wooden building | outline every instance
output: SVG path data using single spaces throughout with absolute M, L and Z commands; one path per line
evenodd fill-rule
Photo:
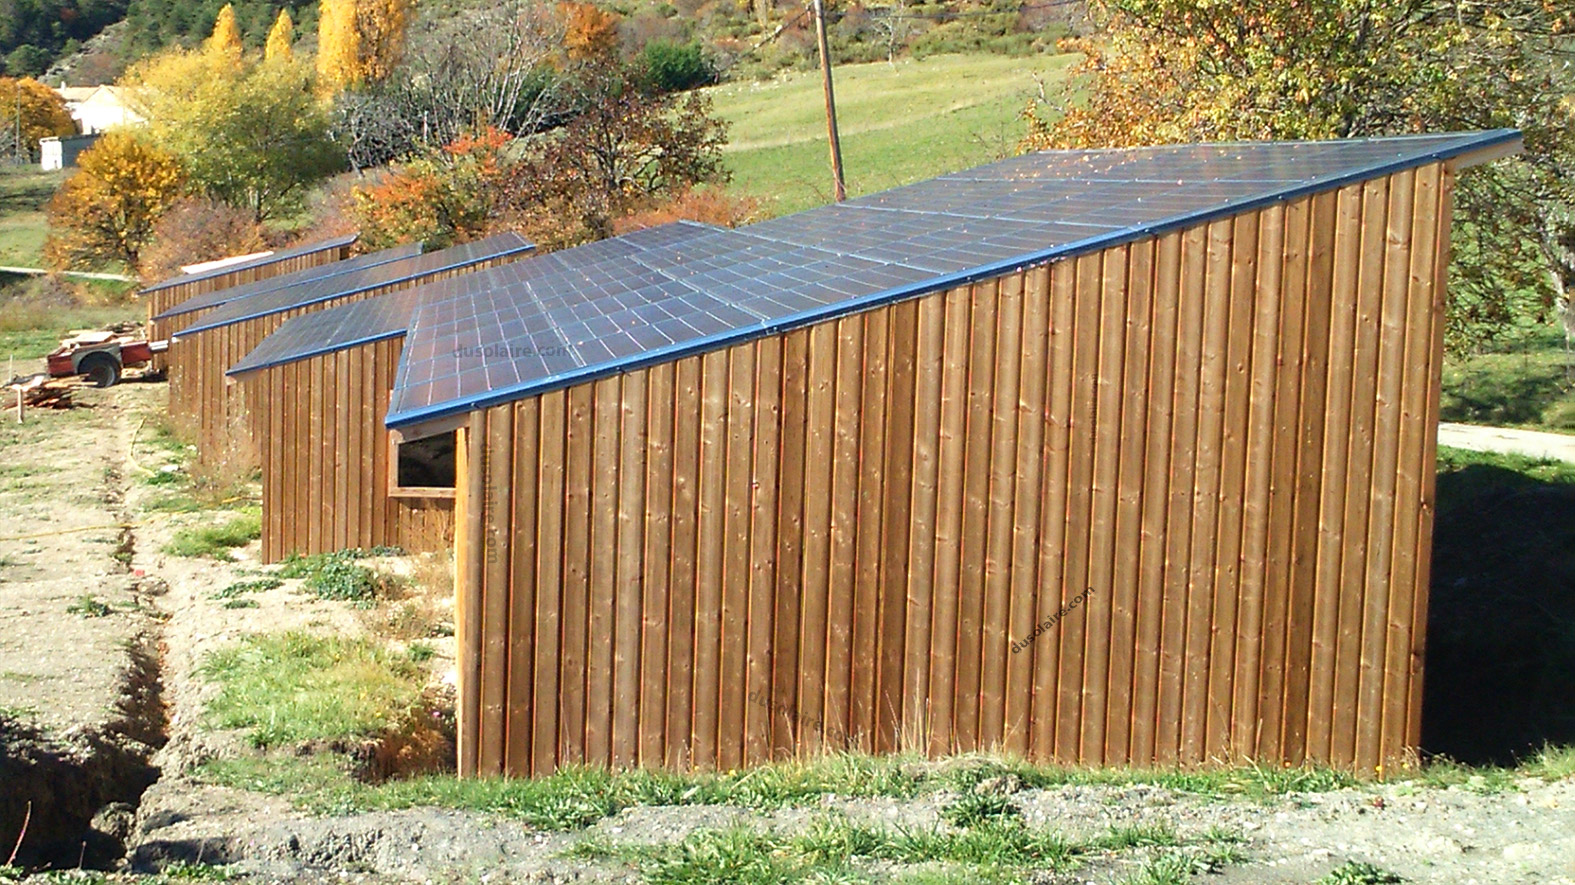
M 955 752 L 998 748 L 1034 759 L 1101 765 L 1317 762 L 1367 772 L 1405 760 L 1418 745 L 1446 272 L 1454 180 L 1459 169 L 1519 150 L 1516 131 L 1396 138 L 1040 153 L 656 250 L 420 307 L 412 321 L 386 422 L 404 441 L 456 431 L 460 773 L 528 775 L 572 764 L 730 768 L 821 748 Z
M 139 294 L 147 303 L 148 333 L 150 340 L 165 340 L 183 325 L 174 324 L 161 316 L 170 309 L 197 296 L 341 260 L 347 257 L 357 237 L 348 235 L 269 253 L 247 260 L 173 277 L 143 289 Z M 165 369 L 164 356 L 156 356 L 151 368 L 161 371 Z
M 453 437 L 434 437 L 404 447 L 392 444 L 384 420 L 410 318 L 416 309 L 459 292 L 482 292 L 559 271 L 569 265 L 558 256 L 549 254 L 291 318 L 229 370 L 228 375 L 246 387 L 245 396 L 262 417 L 259 428 L 263 502 L 263 560 L 273 563 L 293 553 L 312 554 L 352 548 L 394 546 L 420 553 L 452 545 L 454 488 Z M 715 228 L 688 222 L 678 222 L 587 247 L 592 253 L 626 255 Z
M 415 258 L 423 252 L 420 244 L 409 244 L 324 264 L 195 295 L 155 316 L 167 336 L 177 337 L 192 325 L 204 322 L 209 313 L 228 303 L 299 287 L 322 285 L 329 279 Z M 190 442 L 196 439 L 200 402 L 195 348 L 171 347 L 166 356 L 170 421 L 180 436 Z
M 211 309 L 175 336 L 171 349 L 186 379 L 181 408 L 195 416 L 194 433 L 199 458 L 207 465 L 246 468 L 258 467 L 260 431 L 269 417 L 261 412 L 253 416 L 246 399 L 246 386 L 230 383 L 224 372 L 288 320 L 330 306 L 373 297 L 514 261 L 535 248 L 517 234 L 507 233 L 464 244 L 227 302 Z

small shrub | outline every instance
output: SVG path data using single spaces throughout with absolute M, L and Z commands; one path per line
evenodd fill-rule
M 407 656 L 413 663 L 421 663 L 432 659 L 436 654 L 435 650 L 431 645 L 423 643 L 412 643 L 407 650 Z
M 178 275 L 182 266 L 226 256 L 249 254 L 267 249 L 268 245 L 251 212 L 215 201 L 188 197 L 176 203 L 154 225 L 150 243 L 140 252 L 138 274 L 145 283 L 152 283 Z
M 257 579 L 233 583 L 214 593 L 210 598 L 217 599 L 235 599 L 247 594 L 258 592 L 265 592 L 282 586 L 283 582 L 280 578 L 272 576 L 266 576 Z
M 259 514 L 251 513 L 238 516 L 224 523 L 184 529 L 176 533 L 163 549 L 165 553 L 185 557 L 209 556 L 222 559 L 230 558 L 228 551 L 232 548 L 243 546 L 261 536 L 261 522 Z
M 386 595 L 391 580 L 359 564 L 356 560 L 369 556 L 396 555 L 399 551 L 395 548 L 374 548 L 370 550 L 353 549 L 309 556 L 292 556 L 286 559 L 277 573 L 281 578 L 301 578 L 306 589 L 319 598 L 352 602 L 363 607 L 372 605 L 381 596 Z
M 1398 875 L 1366 862 L 1348 861 L 1318 880 L 1316 885 L 1397 885 L 1406 881 Z
M 715 68 L 698 42 L 680 43 L 656 38 L 647 44 L 641 54 L 640 62 L 644 66 L 650 87 L 658 92 L 675 92 L 687 90 L 714 82 L 716 78 Z
M 1021 817 L 1022 811 L 1019 805 L 1006 796 L 995 793 L 966 792 L 960 796 L 942 810 L 941 815 L 944 820 L 956 827 L 969 828 L 988 822 L 1000 822 Z
M 66 609 L 68 613 L 75 614 L 85 618 L 94 618 L 103 617 L 111 614 L 112 610 L 107 604 L 90 595 L 82 595 Z

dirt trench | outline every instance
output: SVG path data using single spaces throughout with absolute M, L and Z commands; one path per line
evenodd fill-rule
M 0 554 L 9 566 L 0 580 L 6 604 L 6 651 L 0 664 L 0 860 L 34 868 L 113 869 L 124 858 L 140 798 L 160 775 L 152 757 L 166 741 L 167 717 L 163 698 L 161 620 L 154 598 L 162 586 L 132 571 L 136 537 L 125 501 L 126 411 L 117 392 L 107 391 L 85 403 L 85 412 L 63 420 L 55 413 L 34 413 L 28 424 L 8 429 L 0 459 L 12 480 L 0 488 L 0 511 L 6 515 Z M 62 446 L 62 439 L 95 441 L 93 445 Z

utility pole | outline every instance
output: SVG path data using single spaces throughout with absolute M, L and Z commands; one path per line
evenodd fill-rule
M 835 200 L 840 202 L 846 199 L 846 192 L 835 111 L 833 84 L 823 4 L 823 0 L 812 0 L 815 15 L 817 38 L 825 101 L 832 172 L 834 181 Z

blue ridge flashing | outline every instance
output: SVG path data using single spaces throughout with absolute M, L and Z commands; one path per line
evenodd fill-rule
M 359 234 L 355 233 L 272 252 L 268 255 L 259 258 L 193 274 L 184 274 L 161 281 L 139 291 L 140 296 L 178 285 L 218 276 L 239 270 L 262 266 L 284 260 L 334 248 L 341 248 L 352 244 L 358 240 Z
M 348 258 L 200 294 L 188 298 L 155 316 L 155 320 L 167 319 L 203 310 L 218 308 L 232 301 L 269 294 L 292 286 L 305 285 L 386 264 L 419 256 L 423 252 L 421 243 L 413 243 Z
M 719 333 L 697 337 L 635 354 L 494 388 L 483 393 L 417 407 L 389 411 L 384 420 L 389 429 L 408 428 L 602 378 L 792 330 L 874 308 L 1151 237 L 1417 167 L 1493 151 L 1513 152 L 1523 136 L 1518 130 L 1504 129 L 1470 133 L 1455 133 L 1319 142 L 1328 145 L 1362 142 L 1392 143 L 1398 152 L 1393 158 L 1360 164 L 1258 195 L 1092 235 L 1086 238 L 936 276 L 920 282 L 893 287 L 755 323 L 743 324 Z M 403 359 L 396 381 L 396 393 L 406 383 L 408 367 Z M 1431 141 L 1435 147 L 1406 151 L 1406 142 Z M 1237 142 L 1207 147 L 1250 147 L 1263 142 Z M 1050 152 L 1116 154 L 1108 150 L 1096 152 Z
M 514 235 L 519 244 L 483 253 L 470 253 L 466 248 L 486 241 L 481 239 L 465 245 L 421 254 L 404 260 L 414 265 L 401 273 L 369 280 L 351 280 L 351 284 L 284 303 L 261 305 L 255 303 L 261 296 L 228 303 L 245 305 L 248 309 L 234 316 L 211 317 L 176 333 L 173 337 L 176 341 L 207 331 L 300 308 L 328 302 L 351 296 L 367 289 L 395 284 L 415 278 L 444 272 L 494 259 L 535 251 L 536 245 Z M 453 260 L 435 265 L 421 265 L 421 259 L 451 251 L 455 253 Z M 396 263 L 391 262 L 368 270 L 387 270 Z M 289 290 L 273 290 L 272 296 Z

